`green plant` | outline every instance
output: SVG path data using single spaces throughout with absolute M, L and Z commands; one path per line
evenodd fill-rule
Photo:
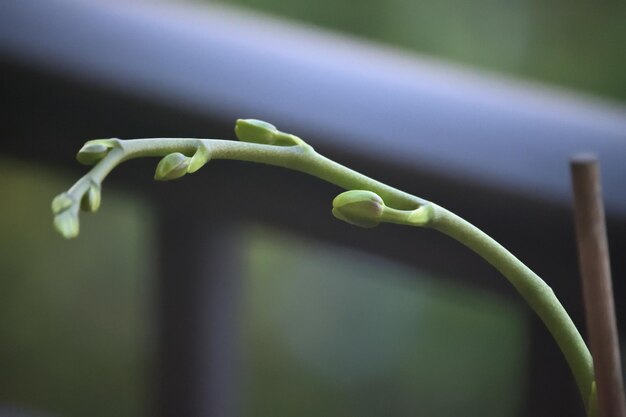
M 549 286 L 511 253 L 475 226 L 442 207 L 379 182 L 324 157 L 298 137 L 278 130 L 269 123 L 250 119 L 237 121 L 235 131 L 239 141 L 212 139 L 182 139 L 164 138 L 127 140 L 107 139 L 88 141 L 77 154 L 78 162 L 95 166 L 71 188 L 54 199 L 52 203 L 55 227 L 66 238 L 76 237 L 79 232 L 78 209 L 95 212 L 100 204 L 101 182 L 117 165 L 127 160 L 144 157 L 163 157 L 156 168 L 155 180 L 172 180 L 196 171 L 212 159 L 229 159 L 263 163 L 305 172 L 348 190 L 333 200 L 333 213 L 337 218 L 361 227 L 374 227 L 383 222 L 435 229 L 457 240 L 480 255 L 506 277 L 547 326 L 567 360 L 577 384 L 588 416 L 596 416 L 596 395 L 592 357 L 579 332 Z

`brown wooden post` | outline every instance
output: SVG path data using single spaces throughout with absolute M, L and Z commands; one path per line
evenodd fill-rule
M 572 159 L 571 168 L 575 202 L 574 208 L 580 266 L 582 278 L 588 337 L 594 362 L 598 399 L 598 408 L 600 417 L 626 417 L 626 406 L 621 368 L 621 364 L 611 277 L 608 246 L 601 189 L 600 173 L 596 159 L 590 155 L 582 155 Z

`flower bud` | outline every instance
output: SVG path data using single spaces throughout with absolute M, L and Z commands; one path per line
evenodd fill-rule
M 92 181 L 90 186 L 87 192 L 83 196 L 81 200 L 81 208 L 85 211 L 96 212 L 100 206 L 101 200 L 101 188 L 99 184 L 93 181 Z
M 66 238 L 73 238 L 77 236 L 79 232 L 79 222 L 77 214 L 74 210 L 66 209 L 55 216 L 54 221 L 54 225 L 57 231 L 62 234 Z
M 385 207 L 384 202 L 381 197 L 371 191 L 359 190 L 353 190 L 342 193 L 333 200 L 333 208 L 332 212 L 335 217 L 339 219 L 354 225 L 367 228 L 371 228 L 377 226 L 380 222 Z
M 238 139 L 245 142 L 264 144 L 275 144 L 276 136 L 280 133 L 275 126 L 269 123 L 260 120 L 252 119 L 238 119 L 236 123 L 235 132 Z
M 154 179 L 163 181 L 176 179 L 181 177 L 186 174 L 192 158 L 187 157 L 181 153 L 173 153 L 164 157 L 159 163 L 156 169 Z
M 60 194 L 53 199 L 51 207 L 54 215 L 58 214 L 63 211 L 69 208 L 75 201 L 70 197 L 68 193 L 65 192 Z
M 76 156 L 77 160 L 81 163 L 85 165 L 92 165 L 96 163 L 102 159 L 106 156 L 110 148 L 106 145 L 102 143 L 86 143 L 79 151 Z

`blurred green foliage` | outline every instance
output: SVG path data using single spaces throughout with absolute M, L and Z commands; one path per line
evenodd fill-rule
M 87 231 L 77 240 L 65 241 L 51 227 L 50 200 L 74 180 L 75 175 L 61 175 L 56 171 L 7 159 L 0 159 L 0 188 L 2 195 L 0 211 L 0 408 L 7 405 L 17 409 L 40 410 L 63 416 L 144 416 L 152 352 L 150 310 L 152 285 L 148 279 L 151 243 L 148 211 L 135 200 L 111 190 L 105 190 L 106 198 L 97 219 L 84 213 L 81 224 Z
M 515 416 L 522 405 L 526 358 L 524 312 L 502 300 L 479 291 L 454 286 L 392 263 L 344 249 L 325 246 L 271 232 L 266 229 L 254 229 L 250 235 L 246 292 L 244 299 L 244 339 L 248 396 L 243 415 L 250 417 L 273 416 L 357 416 L 422 415 L 439 416 Z
M 483 0 L 319 0 L 218 0 L 223 3 L 241 5 L 364 37 L 462 64 L 550 83 L 624 101 L 626 94 L 626 1 L 593 2 L 586 0 L 513 0 L 505 1 Z
M 244 244 L 246 280 L 243 308 L 243 416 L 370 416 L 415 414 L 417 410 L 440 417 L 458 415 L 513 416 L 519 408 L 525 366 L 524 313 L 485 294 L 454 287 L 382 260 L 289 237 L 266 229 L 252 228 Z M 40 410 L 66 416 L 148 416 L 154 344 L 151 309 L 153 240 L 148 207 L 108 186 L 98 216 L 82 214 L 80 239 L 65 241 L 51 227 L 50 199 L 75 178 L 23 162 L 0 158 L 0 187 L 4 196 L 0 211 L 0 370 L 0 408 L 7 405 L 27 410 Z

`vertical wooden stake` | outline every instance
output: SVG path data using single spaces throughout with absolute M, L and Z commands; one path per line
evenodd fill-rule
M 626 405 L 620 360 L 619 341 L 617 333 L 606 230 L 598 164 L 593 155 L 580 155 L 571 160 L 571 170 L 574 192 L 574 210 L 580 267 L 581 271 L 586 315 L 587 332 L 594 363 L 598 401 L 599 417 L 626 417 Z

